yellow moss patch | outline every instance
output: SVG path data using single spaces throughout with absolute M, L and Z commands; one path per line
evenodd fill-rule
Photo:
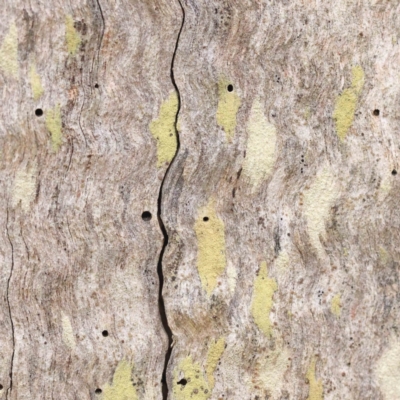
M 336 189 L 334 177 L 330 170 L 330 168 L 326 166 L 319 172 L 308 190 L 306 190 L 304 196 L 305 214 L 307 221 L 309 238 L 312 244 L 316 249 L 321 258 L 324 256 L 325 252 L 320 240 L 320 234 L 324 239 L 325 235 L 325 222 L 330 215 L 330 210 L 336 195 Z
M 68 15 L 66 16 L 65 25 L 65 35 L 68 53 L 72 55 L 76 54 L 77 51 L 81 43 L 81 38 L 79 34 L 76 30 L 74 26 L 74 21 L 72 17 L 73 16 Z
M 24 212 L 29 212 L 31 202 L 35 199 L 36 193 L 36 188 L 37 168 L 35 163 L 32 167 L 28 168 L 19 169 L 16 174 L 13 187 L 12 200 L 12 204 L 15 208 L 18 204 L 21 204 L 21 207 Z
M 178 97 L 175 91 L 161 104 L 158 118 L 150 123 L 150 131 L 155 139 L 157 140 L 157 155 L 158 159 L 157 166 L 159 167 L 166 163 L 170 163 L 174 156 L 177 150 L 177 140 L 175 128 L 175 122 L 178 109 Z
M 260 268 L 258 275 L 255 280 L 253 294 L 251 310 L 255 322 L 260 330 L 269 338 L 272 334 L 272 328 L 270 318 L 270 314 L 273 303 L 273 296 L 278 287 L 275 279 L 268 277 L 267 265 L 266 262 L 262 262 Z
M 52 110 L 48 110 L 46 113 L 46 125 L 51 135 L 52 146 L 55 151 L 59 151 L 58 150 L 62 143 L 62 128 L 61 113 L 60 106 L 58 105 Z
M 218 90 L 219 94 L 219 99 L 216 117 L 218 125 L 223 128 L 226 134 L 228 141 L 231 141 L 235 133 L 236 125 L 236 115 L 240 106 L 241 102 L 239 96 L 233 91 L 229 92 L 227 88 L 230 82 L 225 79 L 220 79 Z
M 216 214 L 214 201 L 211 199 L 207 206 L 200 209 L 199 213 L 194 226 L 198 243 L 197 267 L 203 288 L 209 296 L 216 286 L 218 277 L 224 272 L 226 264 L 224 223 Z
M 341 313 L 341 297 L 340 293 L 334 296 L 331 301 L 331 312 L 337 317 L 339 317 Z
M 188 356 L 180 362 L 178 368 L 175 370 L 174 375 L 173 391 L 176 400 L 186 400 L 190 399 L 201 400 L 207 400 L 211 395 L 211 391 L 205 378 L 202 369 L 198 363 L 194 363 L 191 356 Z M 187 381 L 186 385 L 177 384 L 183 378 Z
M 102 400 L 137 400 L 138 398 L 135 387 L 132 383 L 131 376 L 132 371 L 132 367 L 126 360 L 122 360 L 118 365 L 116 369 L 113 377 L 113 381 L 112 385 L 107 384 L 104 388 Z
M 243 173 L 249 178 L 251 183 L 257 188 L 263 180 L 267 178 L 270 174 L 274 165 L 276 157 L 275 153 L 276 145 L 276 129 L 274 125 L 269 123 L 265 115 L 264 114 L 262 105 L 259 100 L 254 100 L 247 125 L 249 135 L 247 143 L 246 156 L 243 166 Z
M 18 34 L 16 24 L 12 23 L 8 31 L 8 32 L 4 38 L 0 48 L 0 69 L 7 75 L 11 76 L 16 77 L 18 73 Z
M 37 73 L 36 66 L 32 63 L 30 70 L 29 75 L 31 87 L 34 99 L 36 100 L 40 98 L 44 92 L 39 74 Z
M 375 367 L 375 376 L 378 382 L 384 400 L 400 400 L 400 341 L 393 337 L 387 348 L 383 352 Z
M 277 346 L 275 350 L 259 355 L 256 366 L 256 369 L 252 375 L 251 383 L 255 390 L 258 388 L 262 388 L 265 392 L 269 394 L 268 398 L 275 399 L 280 398 L 281 392 L 284 387 L 284 376 L 289 366 L 289 359 L 290 355 L 287 348 L 283 347 L 282 343 L 277 343 Z
M 64 313 L 62 313 L 62 336 L 64 344 L 68 346 L 69 348 L 74 349 L 75 349 L 76 345 L 75 337 L 74 336 L 72 326 L 69 317 Z
M 225 348 L 225 338 L 221 337 L 221 338 L 214 342 L 214 341 L 211 342 L 207 356 L 206 369 L 206 373 L 209 385 L 211 392 L 213 389 L 215 384 L 214 375 L 213 375 L 216 368 L 217 364 L 223 353 Z
M 341 95 L 337 98 L 333 115 L 336 122 L 336 129 L 339 137 L 342 141 L 346 138 L 347 133 L 353 122 L 359 96 L 362 90 L 364 83 L 364 74 L 363 69 L 359 66 L 352 67 L 352 80 L 351 87 L 344 90 Z
M 308 369 L 306 376 L 309 382 L 309 394 L 307 400 L 322 400 L 323 398 L 323 385 L 321 380 L 317 380 L 315 374 L 316 361 L 314 357 Z

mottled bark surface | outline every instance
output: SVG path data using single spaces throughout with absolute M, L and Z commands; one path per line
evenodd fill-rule
M 3 100 L 0 115 L 0 181 L 2 209 L 0 213 L 0 399 L 238 399 L 369 399 L 400 400 L 399 273 L 399 112 L 400 7 L 391 1 L 339 1 L 331 4 L 314 1 L 156 1 L 94 0 L 46 3 L 3 0 L 0 30 L 0 84 Z M 172 354 L 168 353 L 170 332 L 172 336 Z M 166 385 L 161 382 L 166 371 Z

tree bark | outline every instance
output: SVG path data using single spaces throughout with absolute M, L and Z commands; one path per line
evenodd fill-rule
M 317 1 L 193 0 L 159 1 L 93 0 L 49 3 L 4 0 L 0 29 L 0 83 L 3 95 L 0 123 L 1 234 L 0 373 L 0 399 L 255 399 L 349 399 L 400 400 L 399 273 L 399 118 L 400 13 L 398 4 L 383 0 L 323 3 Z

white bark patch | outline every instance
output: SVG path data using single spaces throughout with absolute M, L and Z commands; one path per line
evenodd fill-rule
M 392 339 L 388 347 L 384 351 L 377 363 L 375 373 L 376 378 L 379 384 L 380 389 L 383 395 L 384 400 L 400 400 L 400 342 L 396 339 Z
M 262 181 L 266 179 L 271 172 L 276 158 L 275 152 L 276 148 L 276 129 L 274 125 L 269 122 L 263 111 L 263 107 L 260 101 L 257 98 L 253 103 L 248 122 L 247 129 L 249 134 L 247 142 L 246 157 L 243 166 L 243 173 L 249 178 L 252 185 L 256 188 L 260 185 Z
M 312 244 L 321 258 L 325 255 L 325 250 L 321 244 L 320 237 L 325 238 L 325 223 L 330 216 L 330 209 L 337 195 L 337 191 L 335 183 L 335 179 L 329 167 L 325 166 L 318 173 L 310 188 L 306 190 L 304 195 L 305 215 L 307 220 L 309 237 Z
M 76 345 L 75 337 L 74 336 L 72 326 L 69 317 L 64 313 L 62 313 L 62 336 L 64 344 L 73 350 L 75 349 Z
M 34 200 L 36 193 L 36 188 L 37 168 L 35 164 L 31 167 L 18 170 L 15 177 L 13 191 L 12 202 L 13 208 L 21 204 L 22 210 L 25 212 L 29 211 L 31 202 Z

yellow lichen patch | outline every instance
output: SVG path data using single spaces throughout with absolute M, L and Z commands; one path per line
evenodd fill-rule
M 276 158 L 275 152 L 276 148 L 276 129 L 274 125 L 269 123 L 264 113 L 262 105 L 259 100 L 254 100 L 247 125 L 248 132 L 249 134 L 247 143 L 246 156 L 243 166 L 243 173 L 249 178 L 251 183 L 257 188 L 263 180 L 266 179 L 271 172 Z
M 61 113 L 60 106 L 58 105 L 52 110 L 48 110 L 46 113 L 46 125 L 51 135 L 51 140 L 53 148 L 57 152 L 62 143 L 62 128 Z
M 16 77 L 18 73 L 18 34 L 16 24 L 12 23 L 8 31 L 8 32 L 4 38 L 0 48 L 0 69 L 7 75 Z
M 283 250 L 279 253 L 278 257 L 275 262 L 275 265 L 280 272 L 284 272 L 288 267 L 290 262 L 289 254 L 284 250 Z
M 131 377 L 132 371 L 132 367 L 126 360 L 122 360 L 118 365 L 114 373 L 112 385 L 107 384 L 104 388 L 102 400 L 137 400 L 138 398 L 136 390 L 132 383 Z
M 178 97 L 175 91 L 161 104 L 158 118 L 150 123 L 150 131 L 155 139 L 157 140 L 157 156 L 158 160 L 157 165 L 159 167 L 166 163 L 170 163 L 176 153 L 177 147 L 177 140 L 175 128 L 175 122 L 178 109 Z
M 211 395 L 211 391 L 205 378 L 202 369 L 198 363 L 194 363 L 191 356 L 188 356 L 180 362 L 178 367 L 175 371 L 174 376 L 173 392 L 176 400 L 186 400 L 190 399 L 201 400 L 207 400 Z M 186 380 L 186 385 L 177 383 L 181 382 L 181 378 Z
M 333 115 L 336 123 L 336 129 L 339 137 L 342 141 L 346 138 L 347 133 L 353 122 L 359 96 L 362 90 L 364 83 L 364 74 L 363 69 L 359 66 L 352 67 L 352 80 L 351 87 L 344 90 L 341 95 L 337 98 Z
M 270 318 L 270 314 L 273 303 L 273 297 L 274 293 L 277 289 L 277 284 L 274 278 L 268 278 L 267 263 L 262 261 L 258 275 L 255 280 L 252 301 L 251 309 L 254 320 L 260 330 L 268 337 L 272 336 L 272 328 Z
M 37 73 L 36 66 L 32 63 L 30 70 L 29 75 L 31 87 L 34 99 L 36 100 L 40 98 L 44 92 L 39 74 Z
M 341 297 L 340 293 L 338 293 L 332 298 L 331 303 L 331 312 L 337 317 L 339 317 L 341 313 Z
M 329 168 L 327 166 L 318 172 L 316 177 L 309 189 L 305 191 L 304 195 L 305 215 L 307 220 L 308 232 L 312 245 L 314 246 L 321 258 L 324 256 L 325 252 L 320 240 L 320 234 L 324 239 L 325 235 L 325 222 L 328 218 L 330 214 L 330 210 L 336 196 L 336 187 L 334 177 Z
M 69 317 L 64 313 L 62 313 L 62 336 L 64 344 L 70 348 L 71 349 L 75 349 L 76 345 L 75 337 L 74 336 L 72 326 Z
M 323 385 L 321 380 L 317 380 L 315 374 L 316 361 L 314 357 L 311 362 L 307 372 L 306 377 L 308 379 L 309 385 L 309 394 L 307 400 L 322 400 L 323 398 Z
M 262 388 L 271 400 L 281 398 L 281 391 L 284 386 L 284 376 L 289 366 L 289 361 L 290 355 L 287 348 L 283 347 L 282 343 L 278 343 L 275 350 L 266 353 L 259 356 L 257 362 L 255 371 L 253 372 L 251 381 L 252 385 L 258 388 Z
M 66 16 L 65 25 L 65 35 L 68 53 L 72 55 L 76 54 L 77 51 L 81 43 L 81 38 L 79 34 L 76 30 L 74 26 L 74 21 L 72 17 L 73 16 L 68 15 Z
M 213 375 L 216 368 L 217 364 L 223 353 L 225 348 L 225 338 L 222 337 L 216 341 L 212 341 L 209 347 L 207 356 L 206 369 L 206 373 L 209 385 L 210 391 L 214 390 L 213 389 L 215 384 L 214 375 Z
M 227 89 L 230 84 L 226 79 L 221 79 L 218 86 L 219 98 L 217 112 L 216 117 L 218 125 L 223 128 L 226 134 L 228 141 L 231 141 L 234 136 L 236 127 L 236 115 L 240 106 L 241 102 L 239 97 L 234 90 L 230 91 Z
M 207 206 L 200 209 L 199 213 L 194 226 L 198 243 L 197 267 L 203 288 L 209 296 L 217 284 L 217 279 L 224 271 L 226 265 L 225 246 L 225 240 L 224 223 L 216 214 L 214 201 L 211 199 Z
M 384 400 L 400 400 L 400 341 L 393 337 L 388 346 L 383 352 L 376 365 L 375 370 L 375 376 Z
M 35 199 L 36 192 L 36 188 L 37 170 L 36 164 L 35 164 L 29 168 L 23 168 L 18 170 L 16 174 L 13 187 L 12 200 L 12 204 L 15 208 L 19 204 L 21 204 L 21 207 L 24 212 L 29 212 L 31 202 Z

